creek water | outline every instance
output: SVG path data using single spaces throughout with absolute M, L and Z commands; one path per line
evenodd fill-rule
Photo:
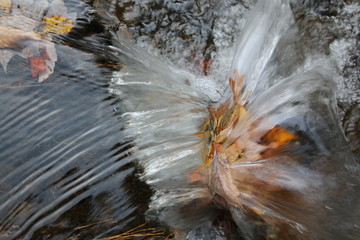
M 342 239 L 357 239 L 359 235 L 358 171 L 359 145 L 359 65 L 358 50 L 360 5 L 354 1 L 292 1 L 259 2 L 255 8 L 254 1 L 135 1 L 64 1 L 68 13 L 76 13 L 75 27 L 66 35 L 52 37 L 58 57 L 54 72 L 41 84 L 32 76 L 27 60 L 15 55 L 4 72 L 1 68 L 0 173 L 0 239 L 103 239 L 124 233 L 144 223 L 142 236 L 131 236 L 127 239 L 163 239 L 167 238 L 210 239 L 286 239 L 275 235 L 276 231 L 264 222 L 263 227 L 244 216 L 244 209 L 232 206 L 225 208 L 212 203 L 212 193 L 223 194 L 210 182 L 191 182 L 191 174 L 204 165 L 204 152 L 209 141 L 208 135 L 202 134 L 209 118 L 209 106 L 217 106 L 233 95 L 227 81 L 236 68 L 245 77 L 242 91 L 248 112 L 228 136 L 230 140 L 247 134 L 252 123 L 256 123 L 258 129 L 270 129 L 277 124 L 299 135 L 298 145 L 288 153 L 301 158 L 286 165 L 279 161 L 257 162 L 250 160 L 232 167 L 233 178 L 244 186 L 251 185 L 236 174 L 237 170 L 245 174 L 250 164 L 261 170 L 254 170 L 253 178 L 271 183 L 277 187 L 298 193 L 297 197 L 305 200 L 306 206 L 297 206 L 293 200 L 285 201 L 278 195 L 273 198 L 266 197 L 264 190 L 250 191 L 251 197 L 241 196 L 239 203 L 256 208 L 271 226 L 278 218 L 294 228 L 298 239 L 329 239 L 330 235 Z M 20 9 L 32 1 L 15 1 Z M 276 176 L 269 177 L 268 171 L 276 171 Z M 221 195 L 226 201 L 230 195 Z M 250 192 L 243 186 L 243 193 Z

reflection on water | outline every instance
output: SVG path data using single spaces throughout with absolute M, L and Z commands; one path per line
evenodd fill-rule
M 123 126 L 116 110 L 116 101 L 106 89 L 108 85 L 107 77 L 112 72 L 103 65 L 111 64 L 103 60 L 100 55 L 93 53 L 88 43 L 100 42 L 91 48 L 101 48 L 100 41 L 95 37 L 101 35 L 104 29 L 100 24 L 93 23 L 88 13 L 84 12 L 86 5 L 78 5 L 78 1 L 68 1 L 67 6 L 70 12 L 78 12 L 78 20 L 70 35 L 59 38 L 54 35 L 58 57 L 54 73 L 42 83 L 32 76 L 27 60 L 16 56 L 9 62 L 6 73 L 1 69 L 1 140 L 0 221 L 1 230 L 0 239 L 89 239 L 106 237 L 123 232 L 144 222 L 142 214 L 144 210 L 139 207 L 145 205 L 150 191 L 140 183 L 135 182 L 129 178 L 136 167 L 127 159 L 129 146 L 120 130 Z M 143 188 L 144 201 L 138 206 L 138 201 L 133 200 L 130 188 Z
M 335 84 L 325 65 L 334 63 L 328 60 L 330 55 L 339 67 L 341 62 L 349 69 L 348 62 L 343 63 L 341 56 L 352 53 L 350 49 L 338 49 L 335 41 L 329 54 L 320 45 L 315 51 L 328 56 L 312 54 L 310 43 L 298 41 L 300 35 L 309 41 L 315 35 L 303 26 L 306 21 L 319 23 L 313 16 L 335 15 L 332 10 L 318 1 L 308 1 L 308 5 L 292 4 L 296 20 L 292 20 L 291 10 L 279 0 L 256 9 L 245 28 L 243 15 L 253 8 L 252 1 L 146 1 L 90 1 L 65 1 L 67 12 L 78 14 L 70 34 L 52 36 L 57 55 L 54 72 L 41 83 L 32 74 L 27 57 L 17 55 L 9 61 L 6 72 L 1 68 L 0 173 L 0 239 L 102 239 L 113 236 L 146 239 L 163 239 L 167 237 L 198 239 L 329 239 L 328 234 L 344 239 L 357 239 L 359 210 L 356 200 L 358 189 L 357 169 L 337 122 L 335 111 Z M 234 104 L 246 105 L 245 115 L 229 111 L 222 123 L 231 125 L 222 146 L 229 146 L 240 135 L 239 148 L 256 153 L 244 160 L 227 163 L 222 156 L 234 157 L 225 150 L 216 149 L 211 165 L 204 165 L 204 155 L 208 154 L 210 131 L 217 123 L 210 122 L 208 109 L 220 107 L 209 99 L 224 101 L 233 94 L 226 82 L 231 65 L 246 76 L 242 93 L 246 98 L 237 103 L 231 100 L 226 109 L 233 109 Z M 341 85 L 343 100 L 338 102 L 344 111 L 342 123 L 353 150 L 357 152 L 358 126 L 357 98 L 350 102 L 348 97 L 355 89 Z M 277 125 L 298 137 L 288 149 L 263 152 L 272 143 L 263 144 L 261 139 Z M 351 19 L 358 9 L 356 2 L 336 9 Z M 166 56 L 154 57 L 133 44 L 148 48 L 150 52 Z M 232 42 L 241 30 L 237 51 Z M 228 121 L 236 113 L 242 116 L 235 122 Z M 314 11 L 312 17 L 303 16 L 310 8 Z M 43 13 L 34 16 L 33 20 L 40 21 Z M 35 3 L 31 1 L 13 1 L 17 3 Z M 350 69 L 349 80 L 355 74 Z M 313 69 L 318 63 L 323 67 Z M 212 135 L 212 142 L 219 141 Z M 167 58 L 178 65 L 173 66 Z

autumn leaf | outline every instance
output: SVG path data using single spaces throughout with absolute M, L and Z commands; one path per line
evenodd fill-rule
M 69 33 L 73 27 L 73 24 L 71 20 L 63 16 L 59 16 L 55 15 L 56 16 L 48 17 L 44 17 L 43 19 L 44 25 L 42 29 L 42 32 L 47 33 L 60 34 L 58 35 Z
M 297 139 L 298 137 L 292 133 L 284 129 L 279 126 L 276 126 L 270 130 L 260 139 L 260 143 L 264 145 L 267 145 L 272 147 L 275 148 L 282 146 L 288 143 L 293 140 Z
M 2 24 L 6 24 L 9 22 L 15 22 L 21 20 L 18 18 L 5 17 L 1 18 L 0 17 L 0 63 L 5 71 L 6 73 L 8 63 L 12 58 L 16 54 L 23 57 L 23 54 L 21 52 L 23 48 L 32 43 L 32 41 L 41 41 L 41 36 L 33 31 L 29 31 L 32 27 L 22 25 L 23 29 L 17 28 L 11 26 L 5 25 L 1 25 Z M 13 21 L 10 20 L 13 19 Z
M 65 34 L 71 31 L 74 22 L 76 18 L 76 13 L 68 13 L 63 0 L 45 2 L 29 1 L 24 0 L 14 4 L 9 0 L 0 0 L 0 12 L 6 10 L 5 14 L 0 14 L 0 63 L 6 72 L 8 64 L 14 55 L 18 55 L 29 60 L 32 77 L 38 77 L 38 81 L 41 82 L 48 78 L 49 75 L 53 73 L 57 59 L 55 47 L 50 34 Z
M 9 13 L 11 9 L 12 3 L 12 1 L 10 0 L 0 0 L 0 14 L 2 10 L 4 12 L 6 13 Z
M 37 77 L 42 73 L 46 71 L 46 60 L 50 60 L 51 59 L 47 53 L 46 47 L 44 46 L 42 46 L 38 49 L 40 49 L 40 56 L 38 57 L 31 57 L 30 60 L 31 65 L 32 77 Z
M 12 2 L 11 0 L 0 0 L 0 8 L 11 8 Z
M 27 32 L 13 27 L 8 26 L 0 25 L 0 48 L 5 49 L 3 48 L 16 50 L 22 48 L 25 40 L 29 39 L 33 40 L 37 40 L 42 39 L 40 35 L 32 31 Z
M 233 96 L 217 107 L 212 107 L 209 109 L 212 127 L 210 135 L 210 140 L 211 144 L 208 145 L 208 155 L 205 161 L 206 164 L 212 163 L 213 157 L 217 155 L 230 163 L 239 161 L 258 160 L 274 156 L 285 151 L 279 148 L 298 138 L 296 135 L 277 125 L 272 128 L 273 124 L 265 117 L 260 120 L 270 127 L 258 129 L 258 123 L 255 122 L 250 125 L 246 126 L 246 130 L 239 134 L 237 133 L 241 127 L 241 121 L 252 113 L 248 113 L 244 99 L 241 92 L 245 75 L 240 75 L 235 69 L 234 74 L 234 78 L 230 77 L 229 82 L 230 89 L 232 90 Z
M 55 47 L 53 43 L 48 41 L 40 41 L 32 44 L 22 51 L 23 54 L 28 57 L 30 64 L 32 77 L 38 77 L 38 81 L 41 82 L 48 78 L 49 75 L 53 73 L 57 59 L 56 51 Z
M 268 209 L 272 210 L 271 202 L 280 201 L 305 209 L 309 203 L 302 198 L 300 193 L 287 186 L 283 179 L 289 179 L 289 173 L 293 173 L 292 179 L 302 178 L 291 168 L 296 167 L 296 156 L 291 156 L 289 152 L 298 136 L 273 122 L 270 117 L 260 116 L 254 119 L 253 115 L 247 107 L 246 97 L 242 96 L 243 83 L 245 76 L 235 71 L 234 77 L 229 79 L 229 84 L 232 94 L 224 103 L 209 108 L 210 120 L 204 128 L 210 131 L 204 167 L 207 171 L 205 179 L 198 170 L 191 173 L 188 177 L 190 182 L 202 182 L 210 187 L 211 191 L 214 195 L 213 201 L 225 207 L 231 206 L 242 211 L 247 215 L 251 216 L 261 224 L 266 223 L 278 230 L 277 233 L 287 233 L 289 226 L 283 223 L 277 218 L 267 212 Z M 216 196 L 223 200 L 219 202 Z

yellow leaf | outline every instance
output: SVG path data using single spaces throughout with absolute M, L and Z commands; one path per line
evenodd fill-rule
M 63 16 L 59 16 L 55 15 L 56 16 L 48 17 L 44 17 L 43 19 L 44 25 L 42 29 L 43 33 L 65 34 L 69 32 L 70 32 L 73 27 L 73 24 L 71 20 Z
M 12 1 L 10 0 L 0 0 L 0 13 L 1 11 L 2 10 L 7 13 L 9 13 L 11 9 L 12 3 Z
M 0 8 L 11 8 L 12 2 L 11 0 L 0 0 Z

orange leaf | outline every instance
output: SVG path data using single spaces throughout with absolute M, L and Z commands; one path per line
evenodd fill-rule
M 274 148 L 276 148 L 284 145 L 293 140 L 298 138 L 297 136 L 290 132 L 278 126 L 276 126 L 270 130 L 264 135 L 262 136 L 260 140 L 260 144 L 265 145 L 269 145 Z

